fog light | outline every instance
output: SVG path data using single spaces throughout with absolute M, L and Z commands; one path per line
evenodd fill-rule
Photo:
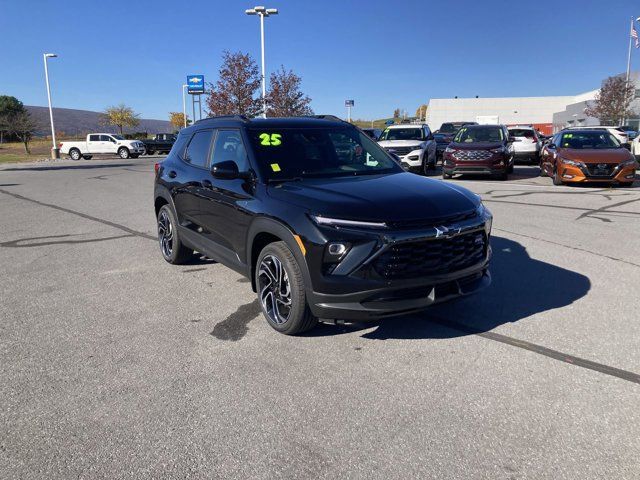
M 339 257 L 343 255 L 347 250 L 347 245 L 346 245 L 342 243 L 332 243 L 328 245 L 328 253 L 333 256 Z
M 635 178 L 635 174 L 628 174 L 630 175 L 626 175 L 625 178 L 629 179 L 633 179 Z
M 419 156 L 417 155 L 411 155 L 413 156 L 409 156 L 408 159 L 411 160 L 418 160 L 419 158 Z
M 563 173 L 563 178 L 571 179 L 574 178 L 574 175 L 569 174 L 565 173 L 564 175 Z

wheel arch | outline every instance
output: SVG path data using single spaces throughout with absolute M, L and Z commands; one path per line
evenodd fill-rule
M 311 288 L 311 280 L 305 256 L 292 231 L 288 226 L 276 220 L 264 217 L 260 217 L 255 220 L 249 228 L 247 242 L 246 259 L 251 282 L 252 289 L 256 292 L 255 277 L 255 272 L 257 260 L 260 253 L 265 246 L 273 242 L 282 241 L 288 246 L 297 262 L 303 274 L 306 288 Z

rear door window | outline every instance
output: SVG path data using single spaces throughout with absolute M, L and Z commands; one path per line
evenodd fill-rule
M 184 155 L 183 160 L 195 166 L 205 168 L 207 163 L 213 130 L 202 130 L 195 133 L 188 145 Z
M 100 135 L 90 135 L 89 137 L 89 141 L 100 141 Z
M 237 164 L 239 172 L 247 171 L 249 168 L 246 149 L 240 134 L 239 130 L 233 129 L 229 129 L 225 130 L 221 129 L 218 132 L 216 137 L 211 165 L 226 161 L 233 161 Z

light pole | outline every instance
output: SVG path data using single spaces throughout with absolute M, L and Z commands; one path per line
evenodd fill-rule
M 56 142 L 55 131 L 52 108 L 51 96 L 49 80 L 48 71 L 48 58 L 56 58 L 58 55 L 51 53 L 44 53 L 43 55 L 47 92 L 51 126 L 52 138 L 52 142 L 51 159 L 60 159 L 60 152 Z
M 265 66 L 265 57 L 264 34 L 264 18 L 269 16 L 278 14 L 278 9 L 268 8 L 261 6 L 255 6 L 254 8 L 245 10 L 246 15 L 257 15 L 260 17 L 261 33 L 261 52 L 262 78 L 262 90 L 263 112 L 263 118 L 266 118 L 266 89 Z
M 186 90 L 188 86 L 189 85 L 185 84 L 182 87 L 183 110 L 184 129 L 185 128 L 187 127 L 187 123 L 186 104 Z

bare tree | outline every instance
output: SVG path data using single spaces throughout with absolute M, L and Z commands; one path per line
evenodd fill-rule
M 416 111 L 416 117 L 420 119 L 424 119 L 425 118 L 428 107 L 428 105 L 426 104 L 421 104 Z
M 262 113 L 262 101 L 256 94 L 261 82 L 258 66 L 250 55 L 239 52 L 233 53 L 226 50 L 223 54 L 223 63 L 219 71 L 219 78 L 215 84 L 209 83 L 209 92 L 206 103 L 210 115 L 245 115 L 249 117 L 256 117 Z
M 395 108 L 393 114 L 393 118 L 400 118 L 401 113 L 401 109 L 399 108 Z
M 139 118 L 140 114 L 134 112 L 132 108 L 122 104 L 106 108 L 101 117 L 100 122 L 104 125 L 112 125 L 118 127 L 120 133 L 122 136 L 124 127 L 128 127 L 132 128 L 137 126 L 139 123 Z
M 596 95 L 593 105 L 587 108 L 585 112 L 587 115 L 598 118 L 601 123 L 611 123 L 616 125 L 620 125 L 624 119 L 635 116 L 635 113 L 630 109 L 630 105 L 634 98 L 635 94 L 635 88 L 632 82 L 627 83 L 624 77 L 618 76 L 607 78 L 602 87 Z
M 29 142 L 32 138 L 34 131 L 39 127 L 30 114 L 26 109 L 8 115 L 4 121 L 10 133 L 14 135 L 23 143 L 26 153 L 30 154 Z
M 278 71 L 271 73 L 270 78 L 270 88 L 267 94 L 267 116 L 272 117 L 302 116 L 307 115 L 312 115 L 313 112 L 309 105 L 312 100 L 300 90 L 301 78 L 290 70 L 286 71 L 282 65 Z

